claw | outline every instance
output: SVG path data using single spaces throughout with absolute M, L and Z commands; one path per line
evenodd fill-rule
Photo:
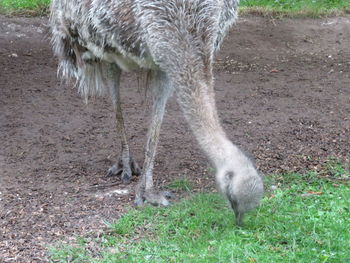
M 163 194 L 164 193 L 156 193 L 152 191 L 146 191 L 144 196 L 147 201 L 148 202 L 153 205 L 156 206 L 166 206 L 170 205 L 169 201 L 167 200 Z
M 116 165 L 114 165 L 108 169 L 106 176 L 109 177 L 118 175 L 122 173 L 123 171 L 124 170 L 120 167 Z
M 121 176 L 123 184 L 129 184 L 131 179 L 131 171 L 124 171 L 123 169 L 122 174 L 122 178 Z
M 141 175 L 141 169 L 135 160 L 131 157 L 130 158 L 130 163 L 132 174 L 137 175 L 137 176 Z
M 142 198 L 135 198 L 134 203 L 134 205 L 138 207 L 141 207 L 145 204 L 144 203 Z
M 136 196 L 134 201 L 134 205 L 139 207 L 144 205 L 144 201 L 151 204 L 155 206 L 169 206 L 170 204 L 166 197 L 175 197 L 169 192 L 156 192 L 152 189 L 146 190 L 147 191 L 141 190 L 138 186 L 136 189 Z
M 169 191 L 165 191 L 161 193 L 163 194 L 162 195 L 167 198 L 172 199 L 176 199 L 176 195 L 173 193 Z
M 128 161 L 123 163 L 123 159 L 119 158 L 118 162 L 108 169 L 106 176 L 108 177 L 112 176 L 116 176 L 121 174 L 121 178 L 124 184 L 126 184 L 130 183 L 131 177 L 134 173 L 134 175 L 139 175 L 141 174 L 141 170 L 137 163 L 136 162 L 131 156 Z

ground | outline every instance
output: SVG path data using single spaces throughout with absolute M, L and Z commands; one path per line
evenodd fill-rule
M 137 177 L 133 179 L 131 185 L 122 185 L 118 177 L 105 177 L 107 170 L 117 158 L 119 151 L 119 140 L 115 130 L 114 116 L 109 98 L 94 98 L 86 105 L 72 86 L 59 81 L 56 76 L 57 63 L 51 52 L 46 18 L 25 18 L 0 16 L 0 133 L 1 137 L 0 158 L 0 262 L 47 262 L 46 248 L 57 241 L 70 239 L 79 234 L 97 233 L 105 227 L 105 223 L 116 219 L 131 206 Z M 350 132 L 350 19 L 343 17 L 323 19 L 278 20 L 256 17 L 242 17 L 226 39 L 215 65 L 215 80 L 216 98 L 221 120 L 229 137 L 253 156 L 259 169 L 266 174 L 288 171 L 301 171 L 319 168 L 330 156 L 349 163 Z M 157 187 L 164 187 L 173 180 L 185 178 L 193 183 L 194 191 L 214 189 L 213 170 L 197 145 L 173 97 L 168 105 L 155 166 L 155 178 Z M 144 95 L 144 78 L 129 72 L 123 79 L 123 105 L 131 150 L 136 160 L 142 164 L 149 109 L 149 104 Z

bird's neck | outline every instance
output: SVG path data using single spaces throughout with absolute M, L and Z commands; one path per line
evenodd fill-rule
M 204 151 L 215 166 L 217 168 L 221 167 L 231 160 L 239 149 L 228 140 L 225 132 L 220 123 L 217 112 L 214 94 L 213 83 L 212 81 L 192 81 L 190 85 L 193 85 L 191 87 L 187 86 L 180 88 L 180 92 L 178 92 L 178 100 L 184 113 L 185 117 L 191 128 L 199 144 Z

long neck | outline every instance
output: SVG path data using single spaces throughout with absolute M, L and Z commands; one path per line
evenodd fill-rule
M 197 140 L 201 147 L 205 152 L 216 167 L 216 168 L 221 167 L 227 163 L 237 151 L 239 152 L 238 148 L 229 141 L 221 125 L 220 124 L 216 108 L 213 85 L 211 75 L 206 75 L 206 78 L 196 78 L 194 77 L 184 83 L 178 82 L 178 86 L 177 99 L 184 113 L 185 117 L 191 128 Z

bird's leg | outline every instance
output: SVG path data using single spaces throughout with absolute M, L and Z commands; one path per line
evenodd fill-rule
M 139 206 L 143 205 L 144 200 L 154 205 L 161 205 L 165 206 L 169 204 L 169 201 L 165 198 L 169 196 L 167 192 L 159 193 L 154 190 L 153 181 L 153 174 L 154 160 L 156 152 L 156 148 L 158 143 L 161 125 L 163 119 L 166 103 L 169 97 L 172 93 L 172 87 L 165 73 L 161 72 L 153 72 L 152 76 L 153 86 L 153 103 L 151 121 L 148 133 L 146 147 L 144 164 L 141 177 L 137 186 L 136 189 L 135 205 Z
M 137 175 L 141 175 L 141 170 L 138 165 L 136 161 L 134 160 L 130 154 L 129 147 L 127 142 L 125 130 L 124 123 L 121 110 L 120 105 L 117 104 L 115 116 L 116 114 L 117 130 L 121 137 L 121 141 L 122 139 L 121 146 L 122 150 L 121 151 L 121 155 L 118 161 L 107 171 L 107 176 L 112 176 L 121 174 L 121 177 L 124 183 L 129 183 L 132 174 Z
M 121 176 L 123 183 L 129 183 L 132 174 L 140 175 L 141 170 L 138 165 L 130 155 L 129 147 L 127 141 L 123 117 L 122 113 L 120 96 L 119 87 L 121 71 L 118 67 L 114 65 L 110 65 L 107 74 L 108 74 L 107 78 L 109 81 L 110 92 L 115 112 L 116 120 L 117 133 L 121 135 L 121 155 L 115 165 L 110 168 L 107 173 L 107 176 L 111 176 L 121 174 Z

